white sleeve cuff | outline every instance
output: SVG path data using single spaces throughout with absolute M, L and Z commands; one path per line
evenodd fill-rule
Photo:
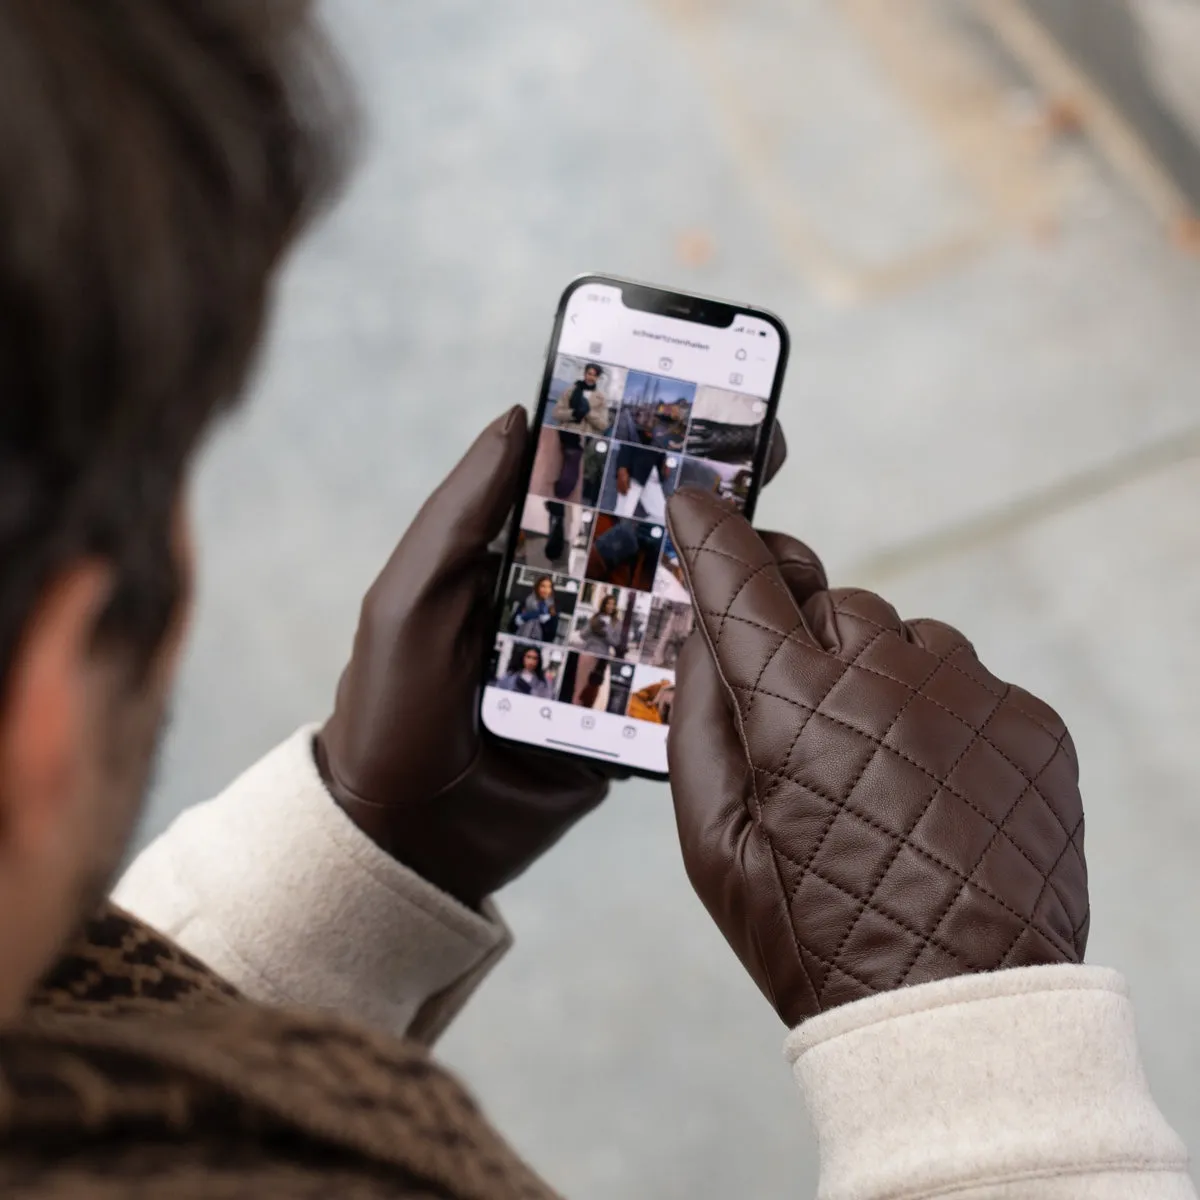
M 490 904 L 479 915 L 392 859 L 354 825 L 328 794 L 313 759 L 311 726 L 303 728 L 243 774 L 219 796 L 185 812 L 133 862 L 113 893 L 114 902 L 169 936 L 251 998 L 264 1002 L 329 1009 L 391 1032 L 432 1040 L 445 1026 L 510 943 L 509 933 Z
M 966 1197 L 1195 1197 L 1187 1175 L 1187 1150 L 1156 1107 L 1142 1071 L 1128 990 L 1117 972 L 1080 966 L 1046 966 L 961 977 L 879 995 L 830 1011 L 798 1027 L 788 1038 L 784 1049 L 808 1103 L 821 1147 L 821 1200 L 875 1200 L 885 1198 Z

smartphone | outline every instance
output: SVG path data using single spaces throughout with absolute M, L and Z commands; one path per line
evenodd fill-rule
M 572 281 L 559 301 L 531 433 L 530 447 L 498 592 L 494 645 L 482 694 L 480 719 L 487 736 L 557 754 L 601 760 L 635 774 L 665 779 L 677 656 L 694 626 L 693 610 L 666 522 L 666 502 L 675 489 L 691 485 L 711 492 L 752 517 L 765 466 L 788 354 L 789 336 L 779 317 L 757 308 L 595 274 Z

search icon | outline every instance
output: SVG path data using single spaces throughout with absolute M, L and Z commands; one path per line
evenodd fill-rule
M 548 720 L 551 719 L 551 709 L 547 706 L 543 706 L 540 710 L 540 716 L 544 719 Z

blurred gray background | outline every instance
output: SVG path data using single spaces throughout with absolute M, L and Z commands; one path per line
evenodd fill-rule
M 323 6 L 357 80 L 369 136 L 346 201 L 303 247 L 282 281 L 277 322 L 249 406 L 209 447 L 195 495 L 203 569 L 197 622 L 160 783 L 141 833 L 143 842 L 306 720 L 325 715 L 365 589 L 416 509 L 484 423 L 513 401 L 533 402 L 555 300 L 569 277 L 591 268 L 767 305 L 790 323 L 795 354 L 782 408 L 792 458 L 760 507 L 761 520 L 812 541 L 837 581 L 879 588 L 908 615 L 934 615 L 965 627 L 994 671 L 1041 694 L 1067 716 L 1083 760 L 1094 912 L 1090 960 L 1124 969 L 1134 989 L 1152 1086 L 1169 1119 L 1200 1147 L 1200 960 L 1194 955 L 1200 815 L 1196 746 L 1200 698 L 1200 264 L 1181 251 L 1141 186 L 1060 119 L 994 34 L 1006 5 L 903 0 L 481 0 L 331 0 Z M 782 1029 L 694 900 L 681 869 L 666 788 L 632 782 L 500 900 L 519 942 L 440 1048 L 519 1148 L 572 1197 L 811 1195 L 815 1149 L 781 1052 Z

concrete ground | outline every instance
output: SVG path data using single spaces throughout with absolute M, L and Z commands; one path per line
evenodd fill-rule
M 557 292 L 578 271 L 600 269 L 765 304 L 785 316 L 794 336 L 794 360 L 783 406 L 792 459 L 760 508 L 761 521 L 803 536 L 822 551 L 835 581 L 877 587 L 909 615 L 936 615 L 966 629 L 993 670 L 1039 693 L 1067 716 L 1083 761 L 1094 913 L 1090 960 L 1123 968 L 1134 988 L 1150 1077 L 1161 1106 L 1194 1148 L 1200 1142 L 1200 963 L 1194 952 L 1200 819 L 1196 733 L 1200 720 L 1200 266 L 1176 254 L 1140 205 L 1081 144 L 1046 139 L 1029 98 L 973 29 L 942 24 L 932 0 L 564 0 L 554 2 L 331 0 L 325 6 L 358 80 L 370 136 L 346 201 L 300 252 L 283 283 L 277 324 L 249 407 L 211 446 L 195 492 L 203 570 L 197 625 L 145 839 L 301 723 L 325 714 L 365 588 L 419 504 L 485 421 L 513 401 L 532 401 Z M 806 1118 L 779 1052 L 783 1030 L 709 922 L 683 878 L 666 788 L 633 782 L 501 899 L 519 942 L 440 1048 L 519 1147 L 571 1197 L 811 1195 L 816 1161 Z

